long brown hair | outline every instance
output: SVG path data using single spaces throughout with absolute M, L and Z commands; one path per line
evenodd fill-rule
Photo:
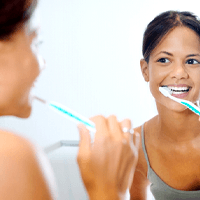
M 20 27 L 30 19 L 35 9 L 37 4 L 37 0 L 1 0 L 0 3 L 0 40 L 2 40 L 9 39 L 11 35 L 17 31 Z

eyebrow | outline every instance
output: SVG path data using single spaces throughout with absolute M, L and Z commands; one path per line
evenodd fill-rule
M 174 55 L 166 51 L 162 51 L 160 52 L 155 56 L 157 56 L 159 54 L 164 53 L 168 55 L 172 56 Z
M 155 56 L 157 56 L 159 54 L 164 53 L 168 55 L 173 56 L 173 54 L 166 51 L 162 51 L 160 52 Z M 187 57 L 200 56 L 200 54 L 190 54 L 185 57 Z
M 190 54 L 185 57 L 187 57 L 200 56 L 200 54 Z

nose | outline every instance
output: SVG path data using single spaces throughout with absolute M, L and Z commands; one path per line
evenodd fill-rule
M 172 70 L 170 75 L 171 75 L 172 78 L 175 78 L 179 80 L 182 79 L 187 79 L 189 75 L 188 74 L 185 68 L 184 64 L 182 64 L 178 63 L 180 64 L 176 64 L 173 66 L 173 70 Z

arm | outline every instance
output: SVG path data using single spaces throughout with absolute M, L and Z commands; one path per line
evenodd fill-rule
M 87 190 L 90 200 L 124 200 L 127 189 L 131 185 L 132 179 L 137 161 L 138 155 L 139 138 L 139 134 L 134 136 L 130 134 L 130 133 L 122 133 L 122 127 L 126 127 L 129 129 L 131 128 L 131 124 L 130 120 L 125 120 L 120 123 L 117 121 L 115 116 L 111 116 L 107 119 L 102 116 L 98 116 L 91 119 L 96 123 L 96 131 L 94 143 L 91 146 L 91 141 L 90 137 L 89 132 L 83 125 L 80 131 L 80 136 L 81 138 L 79 146 L 79 151 L 77 159 L 83 182 Z M 135 138 L 134 142 L 133 141 L 133 137 Z
M 140 171 L 138 170 L 136 170 L 134 176 L 133 182 L 130 190 L 130 200 L 146 200 L 147 198 L 147 188 L 149 184 L 149 182 L 145 175 Z
M 17 138 L 16 136 L 8 136 L 10 134 L 6 132 L 7 136 L 5 138 L 4 143 L 0 142 L 0 175 L 1 179 L 0 184 L 0 199 L 8 200 L 12 199 L 19 200 L 28 200 L 26 199 L 33 200 L 52 200 L 50 193 L 39 166 L 35 157 L 34 151 L 31 146 L 26 140 Z

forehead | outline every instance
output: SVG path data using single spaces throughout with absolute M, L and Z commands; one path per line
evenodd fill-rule
M 177 27 L 171 31 L 165 36 L 163 37 L 161 41 L 157 46 L 152 53 L 152 55 L 154 55 L 160 51 L 167 51 L 176 53 L 189 53 L 200 52 L 200 38 L 195 31 L 192 30 L 186 27 Z

